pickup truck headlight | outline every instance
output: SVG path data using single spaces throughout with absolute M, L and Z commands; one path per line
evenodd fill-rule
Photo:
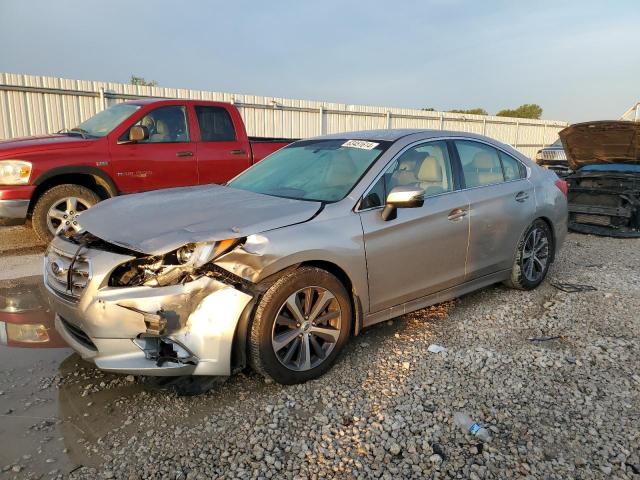
M 0 185 L 21 185 L 28 184 L 32 168 L 32 164 L 30 162 L 18 160 L 0 160 Z
M 535 156 L 535 161 L 538 162 L 541 160 L 542 160 L 542 150 L 538 150 Z

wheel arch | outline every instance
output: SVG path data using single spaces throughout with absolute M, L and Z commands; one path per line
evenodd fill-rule
M 536 218 L 546 223 L 549 228 L 552 237 L 553 247 L 551 250 L 551 262 L 554 262 L 557 248 L 556 234 L 553 222 L 547 217 L 545 216 L 540 216 Z
M 53 187 L 64 184 L 74 184 L 83 186 L 90 189 L 95 193 L 103 200 L 118 195 L 118 190 L 115 184 L 109 175 L 99 168 L 87 166 L 72 166 L 68 167 L 61 167 L 50 170 L 39 176 L 34 182 L 36 188 L 30 202 L 28 213 L 31 214 L 36 203 L 40 196 Z
M 310 260 L 288 266 L 264 279 L 260 284 L 268 286 L 285 274 L 305 266 L 319 268 L 328 272 L 335 276 L 346 289 L 350 299 L 353 313 L 353 321 L 351 327 L 350 335 L 357 336 L 362 329 L 364 315 L 362 303 L 354 287 L 351 279 L 344 269 L 335 263 L 324 260 Z M 237 323 L 232 344 L 231 361 L 231 371 L 243 370 L 248 364 L 247 359 L 247 344 L 250 327 L 256 307 L 259 302 L 263 292 L 258 292 L 245 308 Z

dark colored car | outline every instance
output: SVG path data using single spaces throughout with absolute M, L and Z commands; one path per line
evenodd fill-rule
M 55 234 L 78 230 L 77 215 L 99 201 L 118 195 L 174 187 L 226 182 L 253 164 L 289 143 L 282 139 L 249 139 L 237 107 L 227 103 L 205 101 L 145 99 L 116 104 L 88 119 L 77 127 L 52 135 L 14 139 L 0 142 L 0 225 L 23 224 L 29 217 L 38 236 L 47 241 Z
M 535 160 L 538 165 L 553 171 L 560 177 L 564 177 L 572 173 L 567 163 L 567 159 L 561 139 L 559 138 L 549 146 L 543 148 L 536 153 Z
M 627 121 L 597 121 L 577 124 L 568 127 L 560 132 L 560 137 L 565 146 L 569 167 L 575 172 L 566 178 L 569 188 L 569 228 L 579 232 L 618 237 L 640 237 L 640 123 Z

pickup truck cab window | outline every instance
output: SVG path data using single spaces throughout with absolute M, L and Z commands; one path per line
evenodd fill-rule
M 189 138 L 186 113 L 184 106 L 171 105 L 157 108 L 153 110 L 143 117 L 135 124 L 146 127 L 149 133 L 148 139 L 137 142 L 142 144 L 147 143 L 165 143 L 188 142 Z M 128 138 L 128 131 L 124 136 Z
M 226 109 L 221 107 L 195 106 L 195 110 L 200 131 L 200 137 L 202 142 L 211 142 L 236 141 L 236 134 L 231 117 Z
M 453 191 L 452 170 L 445 140 L 418 145 L 405 151 L 391 164 L 366 195 L 360 205 L 360 210 L 384 206 L 386 197 L 391 189 L 398 186 L 413 186 L 423 189 L 426 197 Z

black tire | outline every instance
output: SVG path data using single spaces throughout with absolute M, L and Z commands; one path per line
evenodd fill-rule
M 319 377 L 329 370 L 349 338 L 352 322 L 352 310 L 350 297 L 344 286 L 335 276 L 324 270 L 313 267 L 303 267 L 286 274 L 270 286 L 258 303 L 251 326 L 248 349 L 250 366 L 258 373 L 281 384 L 297 384 Z M 284 315 L 285 302 L 302 290 L 311 290 L 317 305 L 322 304 L 319 291 L 330 293 L 333 297 L 327 310 L 320 309 L 317 318 L 318 324 L 310 313 L 308 317 L 313 322 L 305 321 L 298 336 L 288 344 L 294 349 L 293 342 L 298 344 L 297 356 L 299 360 L 303 357 L 304 337 L 309 360 L 315 356 L 314 362 L 321 362 L 315 365 L 310 360 L 308 369 L 296 370 L 287 367 L 276 353 L 277 329 L 284 328 L 295 336 L 297 331 L 295 325 L 282 326 L 280 322 Z M 324 337 L 315 333 L 325 326 L 332 328 L 337 341 L 322 343 L 323 347 L 332 348 L 325 352 L 326 356 L 320 356 L 316 347 L 320 347 L 320 343 L 325 341 Z M 322 319 L 337 313 L 339 319 L 329 320 L 335 324 L 322 323 Z M 308 309 L 313 310 L 313 301 Z M 280 319 L 276 325 L 276 315 Z M 295 323 L 295 319 L 287 321 Z M 339 322 L 339 327 L 334 326 Z M 302 310 L 306 310 L 303 304 Z
M 536 288 L 544 281 L 553 260 L 554 244 L 552 231 L 547 223 L 541 219 L 537 219 L 529 226 L 522 236 L 516 248 L 514 262 L 510 278 L 504 282 L 508 287 L 523 290 L 531 290 Z M 539 251 L 540 257 L 545 259 L 543 268 L 540 263 L 532 260 L 535 275 L 528 275 L 530 262 L 526 261 L 529 257 L 528 252 L 531 248 L 531 244 L 533 232 L 537 232 L 546 242 L 546 246 Z M 533 237 L 534 242 L 536 237 Z
M 32 227 L 39 238 L 43 241 L 48 243 L 52 239 L 54 234 L 49 228 L 47 220 L 48 214 L 52 206 L 64 199 L 70 197 L 75 197 L 88 206 L 93 206 L 101 200 L 99 196 L 93 191 L 86 187 L 74 184 L 63 184 L 51 188 L 43 193 L 37 201 L 33 209 L 32 218 Z

